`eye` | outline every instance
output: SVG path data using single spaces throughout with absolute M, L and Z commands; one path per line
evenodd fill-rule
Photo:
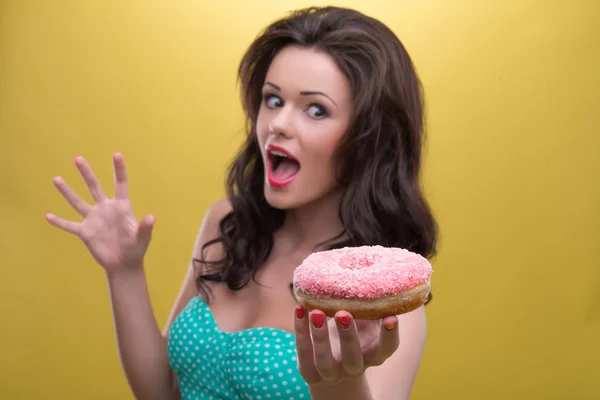
M 326 117 L 328 114 L 324 107 L 321 106 L 316 104 L 311 104 L 307 111 L 309 115 L 311 118 L 320 119 Z
M 282 100 L 278 97 L 274 95 L 270 94 L 266 94 L 265 96 L 264 94 L 264 100 L 268 108 L 272 108 L 271 109 L 282 106 Z

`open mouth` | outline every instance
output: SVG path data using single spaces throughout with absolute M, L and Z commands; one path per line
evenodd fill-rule
M 269 182 L 274 186 L 283 186 L 291 182 L 300 170 L 300 164 L 293 156 L 281 149 L 270 148 L 267 152 L 269 168 L 268 174 Z

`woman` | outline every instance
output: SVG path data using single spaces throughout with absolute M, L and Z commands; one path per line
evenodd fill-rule
M 59 178 L 54 179 L 57 188 L 84 219 L 81 223 L 66 221 L 48 213 L 47 220 L 55 226 L 80 237 L 107 275 L 121 359 L 125 373 L 137 399 L 271 398 L 358 399 L 408 399 L 418 367 L 427 333 L 424 308 L 380 321 L 356 321 L 344 310 L 329 320 L 319 309 L 308 313 L 297 305 L 290 289 L 294 268 L 313 251 L 346 246 L 373 245 L 403 247 L 429 257 L 435 253 L 437 226 L 419 188 L 422 140 L 423 110 L 419 82 L 409 57 L 395 35 L 381 23 L 353 10 L 328 7 L 300 10 L 270 25 L 250 46 L 238 67 L 249 136 L 230 167 L 227 183 L 228 197 L 211 205 L 199 229 L 190 266 L 164 332 L 160 333 L 150 304 L 143 265 L 155 218 L 149 215 L 137 222 L 130 206 L 124 158 L 114 154 L 115 195 L 109 200 L 84 158 L 74 160 L 97 203 L 89 206 Z

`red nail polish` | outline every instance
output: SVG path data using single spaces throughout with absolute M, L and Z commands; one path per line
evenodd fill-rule
M 304 310 L 303 308 L 298 306 L 295 310 L 297 320 L 298 319 L 302 319 L 304 316 Z
M 384 325 L 387 330 L 391 330 L 395 328 L 396 324 L 395 320 L 394 322 L 389 322 L 384 324 Z
M 343 315 L 345 316 L 341 316 L 337 317 L 338 324 L 344 329 L 349 327 L 351 323 L 351 320 L 349 316 Z
M 321 328 L 324 325 L 325 319 L 324 315 L 319 313 L 315 313 L 317 314 L 312 314 L 312 321 L 313 325 L 317 328 Z

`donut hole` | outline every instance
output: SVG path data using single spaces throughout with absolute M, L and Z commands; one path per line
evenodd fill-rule
M 370 267 L 380 262 L 382 258 L 381 254 L 373 253 L 371 254 L 365 253 L 363 254 L 347 254 L 341 257 L 339 261 L 340 263 L 340 267 L 344 269 L 354 270 L 358 270 Z

